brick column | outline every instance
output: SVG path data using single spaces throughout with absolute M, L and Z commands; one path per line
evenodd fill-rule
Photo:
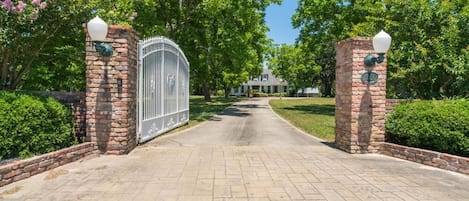
M 339 42 L 336 45 L 336 99 L 335 120 L 336 124 L 335 133 L 335 142 L 339 148 L 351 153 L 375 153 L 379 151 L 380 145 L 384 142 L 386 101 L 386 59 L 382 64 L 377 64 L 373 67 L 366 67 L 364 63 L 364 56 L 374 53 L 371 38 L 356 37 Z M 361 81 L 361 75 L 368 71 L 375 72 L 378 76 L 378 81 L 374 84 L 368 84 Z
M 86 79 L 86 107 L 87 141 L 96 142 L 100 151 L 106 154 L 125 154 L 132 150 L 136 145 L 136 117 L 137 67 L 137 53 L 138 35 L 133 29 L 126 27 L 113 25 L 109 27 L 106 42 L 112 44 L 115 53 L 110 57 L 103 57 L 97 52 L 88 35 L 86 37 Z

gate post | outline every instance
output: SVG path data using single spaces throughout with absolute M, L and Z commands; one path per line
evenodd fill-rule
M 108 28 L 108 34 L 105 42 L 111 44 L 114 49 L 112 57 L 102 57 L 96 50 L 90 39 L 85 26 L 86 40 L 86 109 L 87 141 L 96 142 L 101 153 L 110 154 L 125 154 L 132 150 L 136 145 L 136 124 L 137 62 L 137 52 L 138 36 L 137 32 L 128 27 L 113 25 Z
M 335 47 L 336 51 L 336 96 L 335 119 L 336 126 L 335 131 L 335 142 L 339 148 L 350 153 L 375 153 L 379 151 L 380 145 L 384 142 L 385 122 L 386 86 L 386 61 L 373 67 L 366 67 L 364 63 L 365 56 L 374 53 L 371 38 L 357 37 L 338 42 Z M 373 84 L 368 84 L 362 81 L 362 75 L 369 71 L 375 72 L 378 76 L 377 82 Z

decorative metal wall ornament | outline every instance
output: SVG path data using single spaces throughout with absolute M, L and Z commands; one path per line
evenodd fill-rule
M 378 81 L 378 77 L 379 77 L 377 73 L 370 71 L 366 71 L 368 72 L 363 73 L 361 77 L 362 82 L 366 84 L 374 84 Z
M 385 57 L 385 53 L 387 52 L 390 47 L 392 39 L 391 36 L 382 30 L 372 38 L 372 43 L 374 51 L 378 54 L 378 57 L 375 56 L 371 54 L 367 55 L 364 59 L 364 62 L 365 66 L 370 67 L 374 67 L 376 63 L 380 63 L 384 62 Z M 371 71 L 367 71 L 367 72 L 362 74 L 361 79 L 363 83 L 368 84 L 374 84 L 378 81 L 378 77 L 379 77 L 377 73 Z

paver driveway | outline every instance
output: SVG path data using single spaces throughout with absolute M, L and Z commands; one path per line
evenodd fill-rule
M 127 156 L 102 156 L 92 159 L 72 163 L 16 183 L 0 188 L 0 196 L 5 200 L 219 200 L 456 200 L 469 200 L 469 176 L 428 167 L 418 164 L 375 154 L 361 155 L 351 155 L 329 147 L 319 141 L 296 130 L 277 117 L 270 109 L 266 99 L 256 99 L 236 104 L 212 120 L 192 129 L 162 137 L 137 148 Z

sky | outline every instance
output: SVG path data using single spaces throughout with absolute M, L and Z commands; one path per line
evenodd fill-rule
M 266 11 L 266 23 L 270 30 L 267 34 L 269 38 L 272 38 L 276 44 L 294 44 L 296 39 L 299 34 L 299 29 L 293 29 L 291 22 L 291 17 L 295 12 L 298 2 L 295 0 L 284 0 L 280 6 L 275 4 L 269 6 Z

